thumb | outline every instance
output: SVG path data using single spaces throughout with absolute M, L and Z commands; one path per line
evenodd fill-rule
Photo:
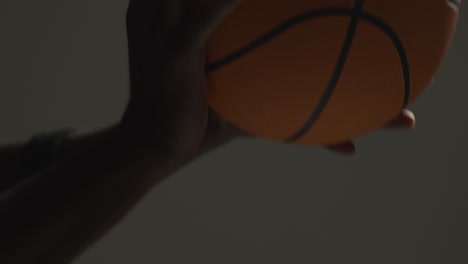
M 191 4 L 187 5 L 193 10 L 191 11 L 198 13 L 197 16 L 201 16 L 208 22 L 212 23 L 216 23 L 223 19 L 241 0 L 187 0 Z
M 199 45 L 204 46 L 210 35 L 216 28 L 232 11 L 242 0 L 186 0 L 190 3 L 187 7 L 188 9 L 187 11 L 189 22 L 192 28 L 190 32 L 193 38 L 197 41 Z

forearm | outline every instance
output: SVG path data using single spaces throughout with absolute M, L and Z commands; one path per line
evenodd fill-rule
M 91 135 L 74 133 L 70 130 L 63 130 L 52 133 L 38 134 L 26 142 L 11 143 L 0 147 L 0 194 L 8 190 L 33 176 L 36 171 L 42 170 L 42 167 L 47 166 L 54 161 L 56 157 L 61 155 L 62 150 L 65 145 L 74 145 L 78 144 Z
M 18 182 L 17 170 L 21 153 L 24 143 L 11 143 L 0 148 L 0 193 L 10 186 Z
M 65 263 L 71 260 L 125 216 L 134 205 L 147 193 L 150 188 L 163 179 L 173 171 L 186 162 L 166 155 L 132 140 L 132 136 L 118 127 L 113 127 L 83 139 L 79 144 L 71 145 L 59 162 L 48 170 L 28 181 L 0 200 L 0 263 Z

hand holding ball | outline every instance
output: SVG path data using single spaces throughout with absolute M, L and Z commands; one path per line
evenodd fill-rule
M 362 136 L 384 125 L 414 101 L 430 83 L 439 68 L 452 40 L 461 1 L 457 0 L 312 0 L 248 0 L 242 2 L 218 28 L 210 39 L 207 56 L 207 73 L 210 105 L 227 120 L 249 133 L 274 140 L 312 145 L 333 144 Z

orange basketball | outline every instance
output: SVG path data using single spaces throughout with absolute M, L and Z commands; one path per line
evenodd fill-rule
M 209 89 L 209 100 L 212 107 L 226 119 L 247 132 L 260 137 L 301 144 L 332 144 L 359 137 L 384 125 L 415 100 L 431 82 L 449 48 L 457 21 L 461 0 L 244 0 L 219 27 L 210 39 L 207 56 L 207 74 Z

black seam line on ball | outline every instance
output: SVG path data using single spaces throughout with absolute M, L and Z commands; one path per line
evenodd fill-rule
M 351 16 L 355 11 L 348 8 L 329 8 L 325 9 L 315 10 L 301 14 L 286 21 L 244 47 L 236 51 L 213 63 L 206 66 L 207 73 L 211 73 L 240 58 L 271 41 L 276 37 L 291 28 L 303 22 L 327 15 L 344 15 Z M 390 38 L 398 52 L 400 59 L 403 73 L 405 94 L 402 109 L 408 106 L 410 94 L 411 86 L 410 69 L 407 55 L 402 41 L 391 26 L 379 18 L 371 14 L 364 12 L 360 13 L 360 19 L 364 20 L 373 24 L 384 32 Z
M 448 2 L 452 4 L 458 9 L 462 8 L 461 7 L 461 4 L 456 0 L 448 0 Z
M 230 63 L 242 57 L 260 47 L 271 41 L 286 31 L 302 23 L 319 17 L 331 15 L 349 15 L 355 12 L 351 9 L 347 8 L 327 8 L 323 9 L 319 9 L 306 12 L 293 17 L 281 23 L 273 29 L 265 34 L 261 36 L 245 46 L 212 63 L 206 66 L 206 72 L 210 73 L 217 70 Z
M 343 46 L 333 73 L 329 82 L 317 105 L 312 114 L 306 122 L 301 129 L 300 129 L 292 136 L 285 141 L 289 142 L 293 142 L 297 140 L 307 133 L 311 127 L 315 124 L 326 107 L 332 95 L 336 88 L 346 64 L 347 59 L 354 41 L 354 37 L 356 33 L 358 25 L 363 8 L 364 4 L 364 0 L 356 0 L 354 10 L 352 14 Z
M 411 93 L 411 73 L 408 56 L 407 55 L 406 50 L 403 43 L 398 35 L 395 31 L 391 26 L 380 19 L 379 18 L 367 13 L 361 14 L 361 18 L 373 24 L 382 30 L 392 41 L 399 55 L 400 60 L 401 64 L 404 81 L 404 98 L 402 108 L 408 107 L 410 97 Z

